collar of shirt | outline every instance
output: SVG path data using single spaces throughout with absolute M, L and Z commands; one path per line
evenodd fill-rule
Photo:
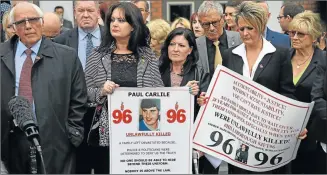
M 219 46 L 223 46 L 227 45 L 227 35 L 225 30 L 223 30 L 223 32 L 221 36 L 220 36 L 218 40 L 219 42 Z M 209 43 L 210 43 L 210 45 L 214 47 L 214 41 L 213 41 L 206 37 L 206 42 Z
M 157 124 L 158 122 L 157 129 L 155 129 L 148 125 L 147 124 L 143 119 L 143 121 L 146 127 L 152 131 L 160 131 L 160 121 L 158 118 Z
M 87 38 L 86 37 L 88 33 L 88 32 L 86 32 L 82 29 L 79 27 L 78 28 L 79 36 L 79 40 L 83 40 Z M 99 39 L 100 35 L 100 29 L 98 25 L 97 26 L 91 33 L 90 31 L 89 33 L 93 34 L 91 35 L 97 39 Z
M 274 53 L 276 50 L 276 48 L 268 41 L 264 38 L 262 38 L 263 40 L 263 47 L 260 53 L 259 54 L 257 59 L 254 65 L 253 65 L 251 73 L 250 73 L 247 59 L 246 52 L 245 44 L 243 43 L 232 50 L 232 54 L 233 53 L 242 57 L 244 63 L 243 68 L 243 76 L 253 79 L 254 74 L 259 64 L 265 55 L 269 54 L 270 53 Z
M 17 46 L 16 54 L 17 52 L 19 56 L 23 56 L 21 55 L 25 54 L 25 50 L 28 49 L 19 39 Z M 41 38 L 37 43 L 32 46 L 31 49 L 33 51 L 32 54 L 33 55 L 34 54 L 36 55 L 38 53 L 42 40 Z M 33 61 L 33 63 L 35 58 L 32 55 L 32 58 Z

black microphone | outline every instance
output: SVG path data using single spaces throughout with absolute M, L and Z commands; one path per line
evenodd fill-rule
M 32 108 L 32 106 L 26 98 L 19 96 L 15 96 L 8 102 L 10 112 L 14 119 L 14 123 L 16 122 L 15 126 L 19 125 L 17 126 L 24 132 L 28 139 L 36 148 L 40 156 L 42 167 L 43 165 L 43 173 L 46 174 L 46 173 L 42 151 L 41 147 L 39 143 L 39 133 L 38 128 L 36 125 L 36 123 Z M 33 154 L 33 147 L 31 147 L 30 157 L 31 159 L 31 165 L 32 172 L 35 172 L 36 168 L 37 167 L 33 167 L 36 165 L 36 160 Z
M 25 133 L 29 141 L 31 141 L 34 146 L 38 147 L 40 146 L 39 141 L 39 134 L 34 117 L 33 111 L 31 105 L 27 99 L 23 97 L 19 96 L 14 96 L 9 102 L 9 107 L 12 117 L 13 115 L 15 125 L 17 124 L 20 129 Z

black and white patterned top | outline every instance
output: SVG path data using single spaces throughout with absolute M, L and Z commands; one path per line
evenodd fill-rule
M 104 53 L 100 53 L 97 48 L 92 52 L 88 58 L 86 65 L 85 71 L 85 75 L 88 92 L 88 100 L 98 105 L 102 105 L 108 98 L 100 96 L 102 87 L 107 80 L 112 80 L 112 53 L 116 48 L 114 44 L 113 44 L 108 48 L 108 52 Z M 156 57 L 151 48 L 147 47 L 139 47 L 138 50 L 138 54 L 139 56 L 137 64 L 136 81 L 137 87 L 162 87 L 164 86 L 159 69 L 158 65 L 158 61 Z M 108 119 L 107 106 L 103 105 L 99 123 L 91 125 L 99 125 L 99 134 L 100 138 L 99 143 L 100 146 L 109 146 L 109 123 Z

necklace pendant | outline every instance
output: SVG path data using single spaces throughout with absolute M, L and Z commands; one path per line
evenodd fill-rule
M 300 67 L 298 64 L 296 68 L 299 69 Z

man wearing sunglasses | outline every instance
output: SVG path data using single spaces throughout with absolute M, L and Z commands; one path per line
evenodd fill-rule
M 217 65 L 222 63 L 221 53 L 228 48 L 236 46 L 242 43 L 240 36 L 238 32 L 228 31 L 224 30 L 224 21 L 223 8 L 219 1 L 204 1 L 200 6 L 198 10 L 199 20 L 201 25 L 204 30 L 205 36 L 200 37 L 196 40 L 200 58 L 199 59 L 199 64 L 203 67 L 206 72 L 210 73 L 211 78 Z
M 9 109 L 8 103 L 13 96 L 20 96 L 28 100 L 32 108 L 31 114 L 39 130 L 40 143 L 42 149 L 46 172 L 50 174 L 69 174 L 74 173 L 75 167 L 75 156 L 76 148 L 82 142 L 84 131 L 82 119 L 86 111 L 87 93 L 85 79 L 82 66 L 74 49 L 53 42 L 45 37 L 42 37 L 43 18 L 43 13 L 41 9 L 34 4 L 27 2 L 21 2 L 14 7 L 10 14 L 10 19 L 16 34 L 8 41 L 0 45 L 1 71 L 1 159 L 7 167 L 9 174 L 30 174 L 29 144 L 30 144 L 24 133 L 12 124 L 12 116 Z M 42 173 L 40 164 L 37 165 L 38 174 Z

